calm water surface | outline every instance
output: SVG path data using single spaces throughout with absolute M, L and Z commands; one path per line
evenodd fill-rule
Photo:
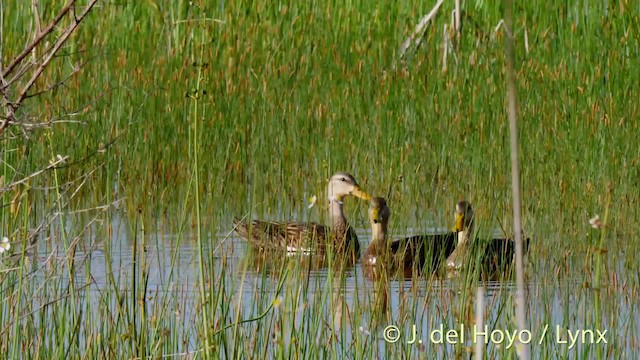
M 342 281 L 326 268 L 288 275 L 296 281 L 305 280 L 305 290 L 298 302 L 290 300 L 275 308 L 273 312 L 285 311 L 295 314 L 296 325 L 304 318 L 305 306 L 313 308 L 315 301 L 325 301 L 325 321 L 337 329 L 343 343 L 349 344 L 357 337 L 378 347 L 380 357 L 384 357 L 385 347 L 398 346 L 389 341 L 414 342 L 416 356 L 427 354 L 455 355 L 453 343 L 460 342 L 472 350 L 474 335 L 481 335 L 482 328 L 474 332 L 474 320 L 459 316 L 461 309 L 474 306 L 475 288 L 463 292 L 457 279 L 438 279 L 411 281 L 391 280 L 386 287 L 387 307 L 393 316 L 381 324 L 372 324 L 369 310 L 381 291 L 377 283 L 366 277 L 360 264 L 346 269 Z M 638 312 L 638 289 L 625 287 L 625 283 L 638 284 L 638 273 L 626 272 L 623 265 L 614 263 L 616 286 L 608 288 L 607 301 L 615 301 L 606 306 L 617 311 L 617 318 L 606 318 L 606 329 L 593 326 L 594 290 L 584 285 L 584 273 L 573 276 L 555 276 L 554 264 L 546 264 L 543 259 L 529 259 L 527 286 L 530 301 L 528 309 L 532 349 L 534 355 L 537 342 L 558 343 L 558 356 L 571 358 L 582 352 L 583 341 L 577 341 L 573 350 L 568 350 L 570 342 L 566 330 L 589 330 L 603 332 L 608 343 L 625 348 L 631 353 L 639 352 L 640 318 Z M 198 255 L 195 235 L 187 232 L 180 236 L 170 233 L 156 232 L 147 235 L 145 258 L 149 279 L 147 290 L 149 308 L 159 306 L 164 299 L 172 298 L 175 308 L 170 313 L 175 314 L 179 323 L 188 323 L 197 317 Z M 228 297 L 240 304 L 246 317 L 253 317 L 262 312 L 275 298 L 281 269 L 289 260 L 300 261 L 298 255 L 288 259 L 277 259 L 270 264 L 276 271 L 261 271 L 262 266 L 247 257 L 247 245 L 244 240 L 225 232 L 205 235 L 214 255 L 213 270 L 221 275 L 223 268 Z M 91 239 L 95 248 L 75 254 L 81 263 L 78 284 L 86 280 L 88 271 L 92 280 L 91 291 L 97 301 L 102 293 L 110 291 L 109 275 L 114 277 L 120 291 L 131 291 L 131 275 L 134 270 L 133 241 L 130 228 L 117 214 L 112 219 L 112 237 L 108 240 Z M 496 330 L 487 348 L 507 346 L 509 339 L 505 334 L 514 332 L 513 320 L 515 283 L 503 282 L 485 282 L 486 322 L 489 332 Z M 363 250 L 369 242 L 370 230 L 357 229 Z M 44 261 L 62 248 L 39 251 L 39 260 Z M 353 329 L 349 317 L 356 311 L 360 311 L 360 325 Z M 184 351 L 197 351 L 194 327 L 190 343 Z M 325 293 L 328 286 L 333 286 L 333 299 L 313 295 Z M 284 342 L 289 341 L 293 335 L 289 329 L 280 329 Z M 279 296 L 293 296 L 286 290 L 295 283 L 286 282 Z M 108 267 L 105 246 L 111 251 L 111 273 Z M 447 342 L 444 337 L 448 331 L 454 331 Z M 298 308 L 288 309 L 289 305 L 298 303 Z M 418 314 L 416 321 L 406 320 L 415 318 L 409 314 Z M 425 232 L 442 230 L 431 228 Z M 612 311 L 603 311 L 605 317 Z M 594 346 L 610 346 L 602 343 Z

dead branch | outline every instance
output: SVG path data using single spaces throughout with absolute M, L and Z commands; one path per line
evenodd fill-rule
M 48 27 L 38 35 L 34 41 L 23 50 L 9 65 L 2 73 L 2 95 L 5 102 L 6 112 L 6 117 L 0 124 L 0 134 L 12 123 L 16 122 L 15 113 L 27 97 L 27 93 L 32 87 L 70 36 L 77 28 L 81 21 L 86 17 L 98 0 L 91 0 L 80 15 L 76 15 L 74 9 L 75 0 L 70 0 Z M 30 52 L 34 47 L 40 43 L 68 13 L 72 17 L 72 21 L 56 41 L 33 74 L 19 93 L 16 101 L 10 101 L 7 95 L 6 88 L 7 84 L 5 79 Z
M 2 77 L 6 78 L 23 59 L 30 54 L 32 50 L 48 35 L 52 32 L 55 27 L 64 17 L 70 10 L 76 1 L 74 0 L 70 0 L 67 4 L 44 30 L 39 33 L 36 37 L 20 54 L 16 56 L 2 72 Z M 90 6 L 94 6 L 91 3 Z
M 38 96 L 44 93 L 51 91 L 60 86 L 64 85 L 65 82 L 76 74 L 88 63 L 96 57 L 94 57 L 84 61 L 79 65 L 73 67 L 73 71 L 66 76 L 61 80 L 53 84 L 48 86 L 44 89 L 40 91 L 27 95 L 25 99 Z
M 400 50 L 400 59 L 404 58 L 406 52 L 411 45 L 412 41 L 414 41 L 418 35 L 422 34 L 430 20 L 435 17 L 437 12 L 444 1 L 445 0 L 438 0 L 438 1 L 429 13 L 422 18 L 411 35 L 406 39 L 402 46 Z
M 0 193 L 2 193 L 10 190 L 14 187 L 20 184 L 24 184 L 28 180 L 35 177 L 48 170 L 55 168 L 58 164 L 66 162 L 69 156 L 61 157 L 52 160 L 48 166 L 29 175 L 24 178 L 11 183 L 8 185 L 0 189 Z

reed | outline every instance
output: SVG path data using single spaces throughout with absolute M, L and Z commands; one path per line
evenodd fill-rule
M 339 170 L 350 171 L 367 192 L 386 197 L 393 214 L 390 230 L 393 238 L 449 228 L 454 204 L 463 197 L 473 203 L 482 238 L 505 232 L 512 236 L 505 65 L 501 8 L 487 2 L 461 2 L 459 33 L 450 15 L 459 2 L 445 0 L 426 28 L 419 46 L 411 46 L 400 60 L 400 48 L 435 2 L 384 4 L 329 1 L 322 4 L 301 2 L 152 2 L 98 3 L 31 89 L 38 92 L 54 84 L 63 84 L 24 102 L 18 115 L 36 125 L 32 128 L 10 126 L 1 134 L 0 235 L 10 239 L 11 249 L 0 254 L 0 352 L 7 357 L 75 358 L 248 357 L 448 358 L 469 356 L 473 343 L 433 344 L 428 334 L 442 324 L 445 329 L 474 325 L 474 298 L 482 277 L 474 269 L 449 280 L 431 277 L 373 282 L 359 268 L 314 269 L 305 257 L 274 256 L 266 261 L 231 234 L 231 216 L 327 222 L 324 195 L 328 176 Z M 638 352 L 640 274 L 634 255 L 638 252 L 640 153 L 636 144 L 640 76 L 633 61 L 639 54 L 637 6 L 627 2 L 571 1 L 541 7 L 534 3 L 514 3 L 513 35 L 517 74 L 523 230 L 532 241 L 525 264 L 529 306 L 525 314 L 532 332 L 531 358 L 629 358 Z M 1 6 L 1 65 L 24 50 L 25 33 L 36 36 L 32 2 L 9 0 Z M 486 283 L 484 323 L 491 329 L 515 330 L 514 284 L 510 278 Z M 553 333 L 538 342 L 546 325 L 568 340 L 568 330 L 608 329 L 607 344 L 559 344 Z M 346 208 L 364 247 L 369 236 L 365 208 L 353 200 Z M 483 348 L 484 358 L 515 357 L 516 348 L 490 343 Z M 38 3 L 42 24 L 54 18 L 62 5 Z M 383 340 L 384 328 L 395 325 L 404 337 L 393 343 Z M 415 323 L 424 343 L 406 344 Z M 601 214 L 604 227 L 592 230 L 588 220 Z M 46 53 L 44 43 L 29 54 L 36 59 Z M 308 198 L 318 196 L 317 206 L 307 209 Z M 44 169 L 26 182 L 15 182 Z

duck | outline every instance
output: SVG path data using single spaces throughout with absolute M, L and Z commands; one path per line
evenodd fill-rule
M 440 269 L 445 260 L 455 249 L 458 233 L 455 228 L 449 232 L 441 234 L 418 235 L 394 240 L 387 240 L 388 223 L 391 213 L 385 199 L 381 197 L 374 197 L 370 202 L 368 213 L 372 230 L 372 239 L 362 258 L 362 264 L 366 267 L 372 267 L 379 266 L 386 267 L 390 266 L 392 271 L 402 271 L 406 277 L 411 277 L 414 269 L 421 273 L 435 273 Z
M 260 250 L 285 250 L 290 253 L 296 253 L 301 252 L 306 254 L 317 253 L 325 253 L 328 245 L 332 246 L 334 252 L 339 253 L 349 251 L 359 255 L 360 247 L 355 230 L 348 223 L 344 210 L 344 201 L 347 197 L 352 196 L 369 201 L 372 197 L 362 189 L 352 175 L 344 172 L 338 172 L 329 179 L 328 188 L 330 226 L 324 225 L 314 222 L 293 222 L 254 220 L 247 222 L 234 217 L 234 230 L 241 237 Z
M 469 243 L 470 245 L 470 237 L 474 229 L 474 213 L 470 202 L 463 200 L 456 204 L 455 217 L 455 221 L 453 230 L 456 234 L 456 245 L 454 251 L 447 256 L 446 263 L 448 269 L 460 269 L 463 263 L 462 259 L 464 255 L 463 253 Z
M 462 201 L 457 204 L 456 215 L 456 223 L 453 230 L 458 232 L 456 249 L 447 259 L 447 268 L 450 270 L 460 270 L 466 262 L 467 258 L 475 258 L 483 275 L 493 277 L 498 274 L 508 271 L 512 264 L 515 252 L 515 241 L 510 238 L 490 238 L 486 239 L 473 237 L 474 227 L 475 229 L 474 212 L 470 202 L 466 201 Z M 527 237 L 524 241 L 524 254 L 526 254 L 531 240 Z

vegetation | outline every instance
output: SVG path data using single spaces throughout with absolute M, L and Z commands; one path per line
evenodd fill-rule
M 237 358 L 258 357 L 439 358 L 466 357 L 473 347 L 469 338 L 459 345 L 434 345 L 427 335 L 432 329 L 471 327 L 477 274 L 466 273 L 450 280 L 425 277 L 408 281 L 370 281 L 359 268 L 313 270 L 298 257 L 263 260 L 230 234 L 232 216 L 327 221 L 322 205 L 307 209 L 310 196 L 323 198 L 328 177 L 336 171 L 350 171 L 369 194 L 386 196 L 392 212 L 392 237 L 449 225 L 454 204 L 463 197 L 475 204 L 478 228 L 485 235 L 502 228 L 510 235 L 511 213 L 509 149 L 501 8 L 486 1 L 463 1 L 463 25 L 458 39 L 449 25 L 454 1 L 445 1 L 420 42 L 400 58 L 398 49 L 433 3 L 299 2 L 99 1 L 42 73 L 15 115 L 21 120 L 1 132 L 1 237 L 7 237 L 12 248 L 0 254 L 0 353 L 7 358 L 157 358 L 170 355 Z M 532 239 L 526 268 L 533 358 L 627 358 L 638 352 L 640 269 L 634 256 L 640 248 L 640 149 L 637 145 L 640 77 L 636 61 L 640 56 L 640 7 L 633 2 L 578 1 L 515 4 L 515 45 L 524 231 Z M 11 0 L 1 3 L 1 69 L 38 34 L 32 2 Z M 490 329 L 515 330 L 513 283 L 507 280 L 488 284 L 486 323 Z M 606 329 L 608 344 L 557 344 L 556 325 L 565 330 Z M 408 334 L 416 323 L 424 343 L 384 342 L 383 329 L 392 324 Z M 43 28 L 64 6 L 52 1 L 40 1 L 37 9 Z M 349 218 L 356 227 L 366 230 L 365 205 L 349 200 Z M 60 25 L 24 61 L 37 61 L 64 31 Z M 489 343 L 484 354 L 489 358 L 515 357 L 515 348 Z M 3 95 L 13 100 L 22 89 L 3 87 Z M 598 213 L 604 222 L 592 228 L 588 220 Z M 358 231 L 363 246 L 368 231 Z M 550 333 L 537 344 L 546 325 Z M 77 15 L 87 5 L 76 4 Z

